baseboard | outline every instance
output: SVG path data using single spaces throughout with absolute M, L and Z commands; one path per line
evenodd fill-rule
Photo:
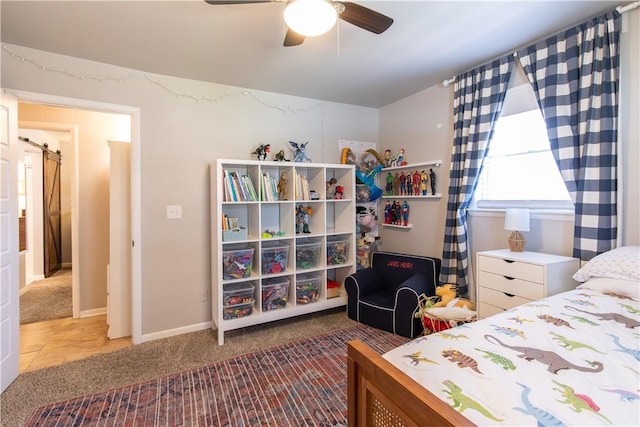
M 107 310 L 106 306 L 101 308 L 86 310 L 84 310 L 80 312 L 80 318 L 85 318 L 97 316 L 107 314 Z
M 61 268 L 64 269 L 72 269 L 72 263 L 70 262 L 66 263 L 61 263 Z
M 150 334 L 146 334 L 142 335 L 141 339 L 141 343 L 155 340 L 179 335 L 192 332 L 208 329 L 212 328 L 212 321 L 201 323 L 178 328 L 156 332 Z
M 43 280 L 45 279 L 44 275 L 35 275 L 31 277 L 29 284 L 30 284 L 35 281 Z

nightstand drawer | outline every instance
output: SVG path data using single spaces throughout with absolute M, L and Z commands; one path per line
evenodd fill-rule
M 513 278 L 525 280 L 542 284 L 544 281 L 544 266 L 540 265 L 517 261 L 508 260 L 486 256 L 478 256 L 478 271 L 489 271 L 493 273 Z
M 540 299 L 544 297 L 544 286 L 540 283 L 533 282 L 514 278 L 508 278 L 502 275 L 491 273 L 484 271 L 479 271 L 479 276 L 478 285 L 482 288 L 492 289 L 500 292 L 518 296 L 531 300 Z
M 485 303 L 481 301 L 479 304 L 478 309 L 478 318 L 483 319 L 505 311 L 505 310 L 499 307 L 494 306 L 490 304 Z
M 508 295 L 503 292 L 488 288 L 481 287 L 479 296 L 481 303 L 491 305 L 505 310 L 527 303 L 531 302 L 531 300 L 520 296 L 510 294 Z M 486 316 L 481 307 L 480 314 L 483 317 L 487 317 Z

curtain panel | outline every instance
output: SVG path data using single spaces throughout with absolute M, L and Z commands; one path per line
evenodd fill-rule
M 547 127 L 552 152 L 575 206 L 574 248 L 572 256 L 587 260 L 616 246 L 617 224 L 617 160 L 618 114 L 620 13 L 614 11 L 517 52 L 521 64 L 533 88 Z
M 469 275 L 469 254 L 467 220 L 467 210 L 472 198 L 493 131 L 495 123 L 500 115 L 504 101 L 514 62 L 514 55 L 509 55 L 456 77 L 454 85 L 454 137 L 451 161 L 449 192 L 440 278 L 440 282 L 457 284 L 459 294 L 464 296 L 468 295 Z

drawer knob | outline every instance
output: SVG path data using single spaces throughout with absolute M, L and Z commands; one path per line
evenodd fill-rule
M 503 259 L 503 261 L 510 264 L 516 262 L 513 260 L 509 260 Z
M 503 293 L 504 295 L 508 297 L 514 297 L 515 295 L 516 294 L 512 294 L 504 292 Z
M 502 276 L 507 280 L 515 280 L 515 279 L 514 277 L 506 276 Z

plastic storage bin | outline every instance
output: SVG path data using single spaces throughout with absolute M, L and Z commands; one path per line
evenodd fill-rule
M 227 280 L 245 278 L 250 277 L 251 274 L 254 249 L 246 246 L 240 247 L 226 246 L 223 251 L 222 263 L 223 271 L 223 279 Z
M 223 319 L 226 320 L 244 317 L 252 314 L 253 310 L 253 302 L 249 303 L 227 306 L 223 306 Z
M 287 305 L 290 280 L 285 277 L 277 278 L 264 280 L 262 284 L 262 311 L 268 311 L 283 308 Z
M 349 251 L 350 243 L 348 238 L 342 237 L 332 237 L 327 239 L 327 265 L 339 265 L 346 264 L 349 260 Z
M 303 274 L 296 277 L 296 302 L 299 304 L 306 304 L 315 302 L 318 300 L 319 296 L 320 283 L 322 279 L 322 276 L 318 274 Z
M 271 243 L 266 241 L 262 246 L 261 261 L 261 266 L 262 274 L 277 274 L 286 270 L 288 257 L 289 247 L 288 245 L 275 242 Z
M 236 283 L 223 285 L 223 306 L 231 306 L 246 303 L 254 304 L 254 295 L 255 285 L 250 282 L 246 282 L 242 283 Z
M 318 241 L 314 241 L 306 239 L 299 239 L 296 243 L 296 267 L 299 269 L 308 269 L 317 267 L 319 264 L 321 252 L 321 247 L 322 243 Z

